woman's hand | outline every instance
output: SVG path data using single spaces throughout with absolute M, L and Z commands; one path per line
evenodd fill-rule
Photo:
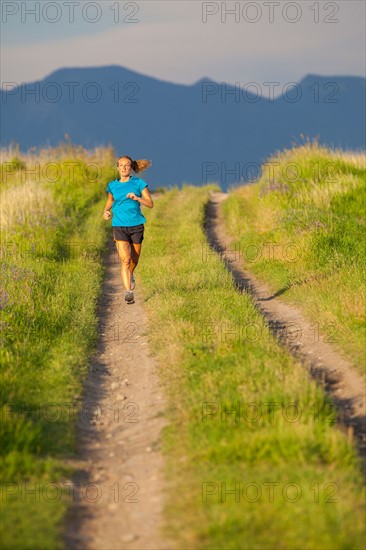
M 110 211 L 106 211 L 108 210 L 104 211 L 103 216 L 104 220 L 108 220 L 111 218 L 111 214 Z
M 135 193 L 131 192 L 132 193 L 129 193 L 125 196 L 128 198 L 135 200 L 139 200 L 139 197 L 136 196 Z

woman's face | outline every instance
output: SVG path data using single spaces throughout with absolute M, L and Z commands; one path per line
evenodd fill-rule
M 122 178 L 130 176 L 131 170 L 131 162 L 129 159 L 125 158 L 121 158 L 118 162 L 118 171 L 120 175 L 121 179 Z

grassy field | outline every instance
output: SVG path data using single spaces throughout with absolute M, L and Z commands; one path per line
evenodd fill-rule
M 168 425 L 163 438 L 168 488 L 166 511 L 166 528 L 181 549 L 326 549 L 357 550 L 364 547 L 364 493 L 360 462 L 352 442 L 335 424 L 336 414 L 329 400 L 294 359 L 277 344 L 247 294 L 239 294 L 218 256 L 208 248 L 203 229 L 203 212 L 213 186 L 202 187 L 184 186 L 182 190 L 172 189 L 160 195 L 153 210 L 143 209 L 147 220 L 144 244 L 138 270 L 139 284 L 148 318 L 148 332 L 151 349 L 158 356 L 161 378 L 166 388 Z M 102 256 L 108 229 L 101 215 L 105 199 L 105 182 L 113 177 L 111 151 L 98 151 L 91 155 L 70 145 L 50 151 L 4 165 L 2 251 L 2 417 L 3 447 L 2 476 L 2 547 L 11 549 L 62 548 L 62 524 L 69 500 L 57 490 L 73 473 L 65 467 L 65 458 L 73 455 L 75 447 L 74 422 L 91 351 L 97 339 L 95 309 L 103 275 Z M 25 172 L 35 159 L 40 159 L 41 176 Z
M 281 152 L 272 157 L 262 168 L 262 178 L 255 184 L 238 188 L 232 191 L 223 206 L 223 213 L 228 232 L 232 237 L 231 247 L 236 248 L 240 254 L 243 267 L 254 273 L 259 279 L 266 282 L 273 293 L 279 295 L 281 299 L 299 305 L 313 323 L 315 339 L 321 338 L 338 346 L 361 372 L 365 372 L 365 347 L 366 333 L 364 320 L 366 292 L 365 277 L 366 255 L 365 237 L 366 203 L 366 155 L 352 154 L 320 147 L 315 143 L 309 143 L 298 148 Z
M 361 468 L 352 443 L 335 425 L 335 413 L 327 397 L 308 377 L 304 369 L 275 342 L 247 294 L 237 293 L 232 279 L 217 256 L 208 251 L 202 227 L 204 207 L 208 199 L 210 187 L 200 188 L 186 186 L 181 191 L 173 190 L 160 197 L 152 211 L 147 212 L 146 245 L 138 268 L 143 280 L 151 346 L 158 354 L 161 375 L 169 397 L 168 417 L 171 425 L 165 432 L 164 445 L 170 490 L 166 510 L 168 530 L 181 549 L 362 549 L 364 544 L 364 495 Z M 173 225 L 175 231 L 168 244 L 165 236 Z
M 2 548 L 61 548 L 62 522 L 68 503 L 68 488 L 66 481 L 71 473 L 64 465 L 63 458 L 73 455 L 75 443 L 74 423 L 79 409 L 82 383 L 88 368 L 88 359 L 96 338 L 95 308 L 103 275 L 101 255 L 105 245 L 107 227 L 101 216 L 105 198 L 99 181 L 107 181 L 112 174 L 110 150 L 89 154 L 80 148 L 65 144 L 58 148 L 35 153 L 21 162 L 6 161 L 2 164 L 1 231 L 2 278 L 1 301 L 2 416 L 1 421 L 2 461 L 1 468 L 2 490 Z

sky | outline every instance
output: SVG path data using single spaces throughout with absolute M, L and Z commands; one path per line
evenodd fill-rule
M 270 93 L 268 83 L 275 83 L 279 95 L 282 88 L 291 82 L 298 82 L 308 74 L 328 76 L 365 76 L 365 2 L 361 0 L 345 0 L 333 2 L 321 0 L 227 1 L 202 2 L 198 0 L 139 0 L 135 2 L 115 0 L 71 0 L 11 1 L 1 0 L 1 85 L 41 80 L 59 68 L 119 65 L 146 75 L 176 83 L 189 85 L 206 76 L 218 82 L 237 83 L 243 86 L 255 81 L 261 88 L 264 96 Z

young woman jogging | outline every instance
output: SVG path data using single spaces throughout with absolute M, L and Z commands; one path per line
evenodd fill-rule
M 133 160 L 128 156 L 121 156 L 116 163 L 120 178 L 109 183 L 106 189 L 108 196 L 104 211 L 103 218 L 108 221 L 111 217 L 111 209 L 113 215 L 112 224 L 113 236 L 121 262 L 121 271 L 122 281 L 125 288 L 125 301 L 129 304 L 134 303 L 134 295 L 132 291 L 135 287 L 135 279 L 133 274 L 139 260 L 144 233 L 144 224 L 146 220 L 140 209 L 141 204 L 153 209 L 153 201 L 147 188 L 148 184 L 138 177 L 130 173 L 138 174 L 147 169 L 152 164 L 146 160 Z

